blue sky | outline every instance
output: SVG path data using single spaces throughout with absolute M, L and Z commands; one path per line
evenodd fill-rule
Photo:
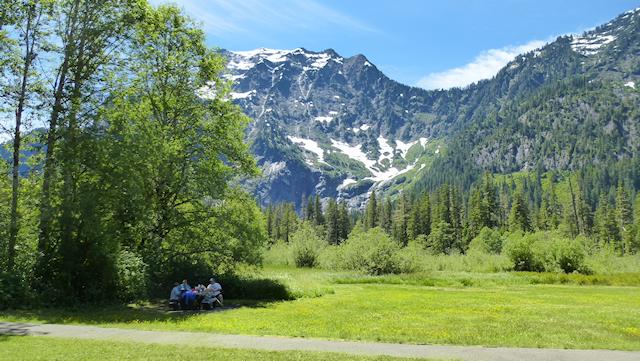
M 305 48 L 316 51 L 332 48 L 345 57 L 362 53 L 392 78 L 407 84 L 431 88 L 445 88 L 465 85 L 480 78 L 491 77 L 501 66 L 520 52 L 528 51 L 562 34 L 578 33 L 606 22 L 623 12 L 640 6 L 640 0 L 385 0 L 183 0 L 179 1 L 151 0 L 152 3 L 175 2 L 203 24 L 210 44 L 231 50 L 247 50 L 262 47 L 281 49 Z

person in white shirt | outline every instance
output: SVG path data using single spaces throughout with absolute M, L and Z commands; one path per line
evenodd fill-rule
M 221 305 L 219 306 L 223 306 L 222 286 L 213 278 L 212 278 L 208 281 L 210 282 L 206 289 L 208 289 L 212 291 L 212 297 L 214 297 L 214 301 L 216 301 Z

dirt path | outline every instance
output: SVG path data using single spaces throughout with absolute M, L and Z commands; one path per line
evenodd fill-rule
M 640 352 L 593 350 L 536 349 L 526 348 L 490 348 L 471 346 L 441 346 L 339 341 L 299 338 L 235 335 L 203 333 L 159 331 L 150 331 L 53 324 L 34 325 L 30 324 L 0 322 L 0 334 L 24 335 L 69 338 L 136 342 L 156 344 L 168 344 L 202 346 L 222 348 L 257 349 L 261 350 L 278 351 L 290 350 L 331 352 L 366 355 L 383 355 L 401 357 L 499 361 L 513 360 L 576 361 L 640 361 Z

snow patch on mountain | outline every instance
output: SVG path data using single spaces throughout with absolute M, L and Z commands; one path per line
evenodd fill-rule
M 380 170 L 379 165 L 380 162 L 385 159 L 391 159 L 390 155 L 393 155 L 393 149 L 389 144 L 388 140 L 383 137 L 379 137 L 378 140 L 381 155 L 378 161 L 370 159 L 368 157 L 362 150 L 362 145 L 358 145 L 352 146 L 347 143 L 332 139 L 331 140 L 332 146 L 350 158 L 363 164 L 368 169 L 372 176 L 364 178 L 380 184 L 388 181 L 398 176 L 411 170 L 415 167 L 415 163 L 408 166 L 403 169 L 399 169 L 395 167 L 391 167 L 385 170 Z
M 281 63 L 292 59 L 293 56 L 303 55 L 305 66 L 302 68 L 306 71 L 323 69 L 331 60 L 337 63 L 342 63 L 344 59 L 338 56 L 334 56 L 335 53 L 323 52 L 318 53 L 306 51 L 305 49 L 300 48 L 289 50 L 262 48 L 246 51 L 231 51 L 231 56 L 227 67 L 232 70 L 241 71 L 246 71 L 251 69 L 265 60 L 271 63 Z M 278 67 L 270 70 L 276 72 Z
M 627 87 L 635 89 L 635 83 L 634 81 L 630 81 L 624 84 Z
M 310 152 L 315 154 L 318 158 L 318 162 L 324 162 L 324 151 L 315 140 L 308 139 L 292 136 L 287 136 L 287 138 L 295 144 L 300 146 L 304 149 Z
M 245 99 L 250 98 L 256 94 L 256 90 L 252 90 L 247 92 L 242 93 L 232 92 L 230 94 L 231 98 L 235 100 L 240 99 Z
M 388 141 L 388 140 L 381 136 L 377 137 L 377 141 L 379 145 L 379 149 L 380 155 L 378 161 L 380 164 L 384 159 L 388 159 L 390 162 L 393 158 L 394 150 L 390 145 Z
M 414 142 L 405 143 L 400 140 L 396 140 L 396 149 L 400 151 L 400 155 L 404 158 L 405 158 L 408 151 L 411 147 L 419 142 L 419 140 L 413 141 Z
M 343 180 L 343 181 L 339 186 L 338 184 L 337 190 L 339 191 L 352 184 L 354 184 L 358 182 L 354 179 L 350 178 L 347 178 Z
M 616 37 L 613 35 L 609 35 L 605 33 L 594 33 L 590 34 L 586 34 L 582 36 L 574 36 L 572 40 L 571 46 L 574 51 L 587 56 L 597 54 L 601 48 L 612 42 L 616 40 Z
M 365 167 L 371 171 L 375 167 L 376 161 L 368 158 L 366 154 L 362 150 L 362 145 L 352 146 L 347 143 L 332 139 L 330 139 L 332 147 L 339 149 L 338 150 L 352 159 L 360 162 L 365 165 Z
M 315 121 L 323 123 L 330 123 L 333 119 L 333 117 L 331 116 L 316 116 L 314 119 Z

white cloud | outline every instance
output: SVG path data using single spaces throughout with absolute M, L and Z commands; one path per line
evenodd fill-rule
M 271 29 L 292 31 L 309 29 L 330 26 L 361 31 L 376 32 L 376 30 L 357 19 L 312 0 L 185 0 L 181 1 L 169 0 L 150 0 L 151 4 L 175 3 L 182 7 L 188 14 L 203 24 L 205 31 L 214 36 L 224 36 L 230 34 L 260 35 L 260 29 Z
M 484 51 L 475 57 L 472 62 L 460 67 L 450 69 L 440 72 L 432 73 L 418 80 L 417 86 L 427 89 L 447 89 L 455 87 L 463 87 L 483 79 L 488 79 L 492 77 L 509 62 L 518 55 L 541 47 L 547 43 L 547 41 L 535 40 L 522 45 L 516 46 L 510 46 L 498 49 L 491 49 Z

